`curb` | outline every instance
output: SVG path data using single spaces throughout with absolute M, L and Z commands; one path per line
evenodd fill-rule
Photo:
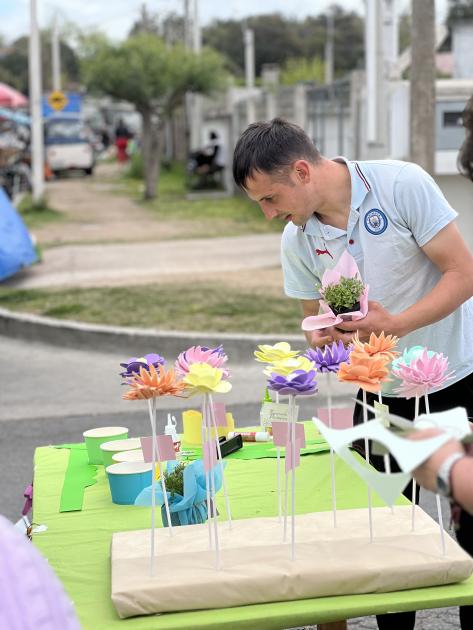
M 256 346 L 263 343 L 271 345 L 282 340 L 287 341 L 297 349 L 302 350 L 307 346 L 304 335 L 284 335 L 278 336 L 263 334 L 218 333 L 171 331 L 110 326 L 89 324 L 75 321 L 67 321 L 25 313 L 16 313 L 0 307 L 0 335 L 59 346 L 105 352 L 118 352 L 136 356 L 154 351 L 169 357 L 175 357 L 190 346 L 199 345 L 214 347 L 222 343 L 227 354 L 232 357 L 233 362 L 242 363 L 252 360 Z

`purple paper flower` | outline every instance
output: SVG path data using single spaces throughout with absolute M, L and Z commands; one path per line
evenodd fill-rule
M 161 356 L 155 353 L 149 353 L 140 358 L 132 357 L 125 362 L 120 364 L 121 367 L 125 368 L 125 371 L 119 374 L 124 378 L 129 378 L 139 373 L 141 367 L 143 367 L 149 371 L 149 366 L 152 365 L 156 368 L 160 365 L 165 365 L 165 359 Z
M 280 375 L 273 372 L 268 379 L 268 388 L 278 392 L 283 395 L 308 395 L 317 393 L 317 383 L 315 379 L 316 373 L 314 369 L 307 372 L 303 370 L 297 370 L 286 376 Z
M 345 347 L 342 341 L 334 342 L 330 345 L 329 344 L 325 345 L 323 349 L 319 348 L 315 349 L 309 348 L 305 354 L 308 359 L 314 362 L 318 371 L 323 372 L 338 372 L 340 363 L 349 361 L 350 349 Z

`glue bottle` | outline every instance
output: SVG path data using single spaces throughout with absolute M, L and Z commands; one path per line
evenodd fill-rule
M 181 450 L 181 441 L 180 437 L 177 433 L 176 428 L 177 425 L 176 418 L 169 413 L 168 412 L 167 419 L 167 423 L 165 427 L 165 435 L 169 435 L 172 437 L 174 448 L 176 455 L 179 455 Z

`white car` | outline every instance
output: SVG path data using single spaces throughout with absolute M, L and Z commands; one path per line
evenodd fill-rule
M 95 157 L 89 130 L 80 118 L 65 118 L 55 117 L 44 121 L 44 136 L 46 159 L 51 171 L 56 175 L 69 170 L 83 170 L 85 174 L 92 176 L 95 164 Z

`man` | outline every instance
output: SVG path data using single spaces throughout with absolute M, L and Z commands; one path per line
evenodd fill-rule
M 317 289 L 325 269 L 332 268 L 346 249 L 356 260 L 363 280 L 369 287 L 369 311 L 365 319 L 306 334 L 310 345 L 316 347 L 340 339 L 348 343 L 356 330 L 363 340 L 372 332 L 399 335 L 401 349 L 415 345 L 421 345 L 450 357 L 450 368 L 456 372 L 447 387 L 430 396 L 431 411 L 438 411 L 458 405 L 464 405 L 473 417 L 473 299 L 473 257 L 454 222 L 456 215 L 431 177 L 417 165 L 396 161 L 351 162 L 342 157 L 330 160 L 322 156 L 301 128 L 282 119 L 251 124 L 240 138 L 234 151 L 233 172 L 236 183 L 259 205 L 267 219 L 279 218 L 287 223 L 282 238 L 282 262 L 286 295 L 301 300 L 304 317 L 318 314 L 320 294 Z M 389 399 L 390 411 L 405 417 L 414 418 L 414 402 L 393 397 L 393 382 L 382 391 Z M 378 628 L 414 628 L 415 613 L 378 616 Z M 465 534 L 462 544 L 471 551 L 470 540 L 473 536 L 473 520 L 460 523 Z M 462 629 L 473 628 L 472 608 L 463 608 Z M 361 407 L 356 406 L 355 421 L 361 420 Z

